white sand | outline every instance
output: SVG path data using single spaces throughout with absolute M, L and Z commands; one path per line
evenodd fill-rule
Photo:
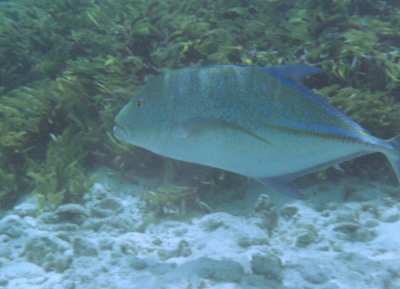
M 249 189 L 245 199 L 227 204 L 214 204 L 215 212 L 199 214 L 193 218 L 183 217 L 179 220 L 165 219 L 147 226 L 143 225 L 147 213 L 140 208 L 142 204 L 136 193 L 144 190 L 141 186 L 118 182 L 102 175 L 82 205 L 67 205 L 56 211 L 37 216 L 34 199 L 25 200 L 0 220 L 0 289 L 139 289 L 261 288 L 282 288 L 299 289 L 314 288 L 400 289 L 400 204 L 394 199 L 384 194 L 389 188 L 373 184 L 357 185 L 360 200 L 341 201 L 341 184 L 328 184 L 328 191 L 318 194 L 324 196 L 307 201 L 293 200 L 274 195 L 258 207 L 258 212 L 254 211 L 256 200 L 260 198 L 263 188 Z M 271 221 L 276 217 L 277 223 Z M 309 188 L 315 191 L 319 188 Z

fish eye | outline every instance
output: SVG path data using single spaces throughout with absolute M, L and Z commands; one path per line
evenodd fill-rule
M 143 99 L 138 99 L 136 103 L 136 104 L 138 108 L 142 107 L 144 103 Z

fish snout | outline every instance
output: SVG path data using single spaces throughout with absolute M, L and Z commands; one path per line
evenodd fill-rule
M 113 128 L 113 133 L 114 137 L 115 137 L 119 140 L 126 140 L 128 135 L 127 134 L 126 129 L 117 124 L 115 124 Z

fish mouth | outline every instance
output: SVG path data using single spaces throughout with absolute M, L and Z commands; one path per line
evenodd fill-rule
M 119 140 L 123 141 L 127 139 L 128 135 L 128 134 L 125 128 L 121 127 L 120 125 L 116 124 L 113 128 L 113 135 Z

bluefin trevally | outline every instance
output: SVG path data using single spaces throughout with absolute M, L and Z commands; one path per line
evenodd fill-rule
M 151 151 L 157 154 L 175 159 L 222 169 L 275 184 L 302 176 L 359 156 L 376 152 L 381 152 L 388 158 L 400 183 L 400 136 L 387 140 L 379 140 L 300 82 L 305 76 L 320 72 L 318 68 L 299 64 L 266 67 L 229 65 L 220 65 L 205 67 L 193 67 L 167 71 L 148 80 L 141 89 L 119 113 L 115 120 L 114 134 L 118 139 Z

